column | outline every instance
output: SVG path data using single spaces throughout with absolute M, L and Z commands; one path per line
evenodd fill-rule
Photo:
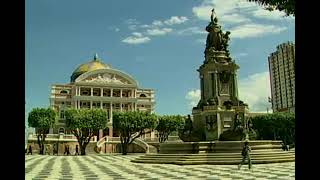
M 100 91 L 100 93 L 101 91 L 100 96 L 103 97 L 103 88 L 101 88 Z
M 112 129 L 113 125 L 112 127 L 113 121 L 113 109 L 112 104 L 114 103 L 110 102 L 110 122 L 111 126 L 109 128 L 109 137 L 113 137 L 113 127 Z
M 200 77 L 200 81 L 201 95 L 201 99 L 204 99 L 204 82 L 203 75 L 201 75 Z
M 81 87 L 78 87 L 78 96 L 80 96 L 81 92 Z
M 111 87 L 110 91 L 111 95 L 110 93 L 110 97 L 113 97 L 113 89 Z
M 122 89 L 120 89 L 120 98 L 122 98 Z
M 137 89 L 135 89 L 134 92 L 134 98 L 138 97 L 137 96 Z
M 93 96 L 93 88 L 91 86 L 91 96 Z
M 216 96 L 219 96 L 220 92 L 219 91 L 218 76 L 218 72 L 217 71 L 213 72 L 215 73 L 215 88 Z
M 77 104 L 78 102 L 78 109 L 82 108 L 80 106 L 80 100 L 78 100 Z
M 99 129 L 99 138 L 100 140 L 103 136 L 103 129 Z
M 79 100 L 75 100 L 74 105 L 75 103 L 75 109 L 77 109 L 78 101 Z
M 234 95 L 237 99 L 238 97 L 238 90 L 237 79 L 237 75 L 235 72 L 233 78 L 234 76 Z
M 217 113 L 217 128 L 218 138 L 222 132 L 223 127 L 222 126 L 221 121 L 222 123 L 222 118 L 220 114 L 221 113 Z
M 75 94 L 77 97 L 78 91 L 78 87 L 75 87 Z
M 131 96 L 130 97 L 134 98 L 134 90 L 132 88 L 131 92 Z
M 133 107 L 133 111 L 136 111 L 137 109 L 137 103 L 132 103 L 134 108 Z
M 112 124 L 113 121 L 112 116 L 113 112 L 112 114 L 113 109 L 112 104 L 114 103 L 110 102 L 110 123 Z
M 102 103 L 104 102 L 100 101 L 100 109 L 104 109 L 103 108 L 102 104 L 103 105 Z
M 109 128 L 109 137 L 113 137 L 113 127 L 111 125 Z
M 121 101 L 120 103 L 120 112 L 124 111 L 123 110 L 123 106 L 122 108 L 123 103 Z
M 92 99 L 90 102 L 90 109 L 92 109 Z

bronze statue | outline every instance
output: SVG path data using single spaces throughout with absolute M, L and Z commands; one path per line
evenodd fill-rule
M 211 17 L 211 23 L 215 23 L 215 25 L 218 21 L 217 17 L 214 11 L 214 7 L 212 10 Z
M 222 26 L 218 25 L 218 20 L 216 15 L 213 8 L 212 8 L 211 21 L 207 27 L 206 26 L 206 31 L 209 32 L 206 42 L 206 50 L 210 50 L 209 49 L 217 51 L 226 51 L 228 52 L 227 48 L 228 46 L 228 41 L 231 39 L 229 38 L 230 32 L 228 31 L 224 34 L 221 29 L 221 27 Z

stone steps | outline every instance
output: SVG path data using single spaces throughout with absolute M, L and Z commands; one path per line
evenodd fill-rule
M 214 164 L 221 165 L 226 164 L 224 165 L 238 164 L 242 159 L 240 152 L 236 153 L 219 153 L 197 154 L 147 154 L 135 159 L 131 162 L 142 163 L 165 164 L 190 165 L 205 164 Z M 274 163 L 287 162 L 295 162 L 295 151 L 268 151 L 264 150 L 264 151 L 250 153 L 252 162 L 254 164 Z
M 239 156 L 242 154 L 239 152 L 235 153 L 215 153 L 197 154 L 147 154 L 143 157 L 158 157 L 156 158 L 167 157 L 169 158 L 174 157 L 206 157 L 229 156 Z M 292 151 L 262 151 L 258 152 L 251 152 L 250 155 L 253 156 L 257 155 L 258 156 L 262 156 L 275 155 L 279 154 L 280 155 L 289 154 L 293 154 L 296 152 Z

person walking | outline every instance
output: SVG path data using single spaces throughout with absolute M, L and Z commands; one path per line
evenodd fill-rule
M 47 144 L 45 150 L 45 154 L 51 155 L 50 154 L 51 149 L 49 144 Z
M 239 171 L 241 167 L 241 164 L 242 166 L 245 162 L 246 159 L 248 162 L 249 169 L 253 168 L 252 167 L 251 156 L 250 158 L 251 147 L 249 146 L 249 142 L 246 140 L 243 147 L 241 154 L 242 156 L 242 160 L 240 164 L 238 166 Z
M 32 148 L 30 144 L 29 147 L 27 155 L 29 155 L 29 152 L 32 156 Z
M 79 155 L 79 149 L 77 144 L 76 146 L 75 155 Z
M 58 155 L 57 149 L 57 145 L 55 144 L 53 144 L 53 155 L 57 154 Z
M 70 155 L 70 147 L 71 146 L 67 145 L 67 155 Z
M 64 155 L 66 155 L 68 150 L 68 148 L 66 144 L 65 146 Z

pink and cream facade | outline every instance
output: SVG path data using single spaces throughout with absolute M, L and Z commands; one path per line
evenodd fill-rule
M 52 85 L 50 101 L 50 106 L 59 113 L 59 118 L 58 122 L 54 128 L 50 129 L 50 134 L 56 134 L 60 133 L 71 134 L 66 127 L 65 122 L 64 111 L 68 108 L 73 108 L 77 109 L 90 108 L 88 109 L 99 108 L 105 110 L 108 115 L 109 120 L 107 129 L 96 132 L 98 139 L 104 136 L 119 136 L 112 130 L 112 113 L 118 111 L 141 111 L 154 112 L 155 101 L 154 98 L 154 89 L 144 89 L 140 88 L 137 81 L 131 76 L 119 70 L 111 68 L 111 66 L 103 63 L 95 54 L 93 61 L 80 65 L 73 73 L 71 77 L 71 82 L 68 84 L 56 84 Z M 153 137 L 155 133 L 145 135 L 148 137 Z

